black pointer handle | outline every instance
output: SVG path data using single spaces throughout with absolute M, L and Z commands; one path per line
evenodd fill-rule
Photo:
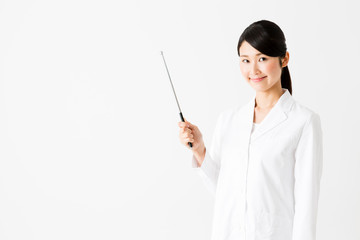
M 182 122 L 186 122 L 185 121 L 183 117 L 182 112 L 180 112 L 180 115 Z M 190 142 L 188 142 L 188 144 L 190 147 L 191 149 L 192 147 L 192 143 Z

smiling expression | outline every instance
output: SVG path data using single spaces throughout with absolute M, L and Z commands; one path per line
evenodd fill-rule
M 240 69 L 243 76 L 246 81 L 257 91 L 266 91 L 274 87 L 281 87 L 281 77 L 282 67 L 284 67 L 288 64 L 289 54 L 287 51 L 285 57 L 282 61 L 282 66 L 280 66 L 279 57 L 271 57 L 263 54 L 253 47 L 245 40 L 241 45 L 239 50 L 240 54 Z

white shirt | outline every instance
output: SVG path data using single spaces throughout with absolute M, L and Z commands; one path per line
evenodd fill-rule
M 260 124 L 261 123 L 253 123 L 253 125 L 251 133 L 252 135 L 255 130 L 256 129 L 257 129 Z
M 202 178 L 206 186 L 215 195 L 214 213 L 212 227 L 212 240 L 315 240 L 318 201 L 320 190 L 320 180 L 322 173 L 322 131 L 319 115 L 308 108 L 296 102 L 287 89 L 282 89 L 285 91 L 278 101 L 253 132 L 253 121 L 255 101 L 255 95 L 248 104 L 223 111 L 218 117 L 211 145 L 207 147 L 204 160 L 199 168 L 193 154 L 192 158 L 192 167 Z

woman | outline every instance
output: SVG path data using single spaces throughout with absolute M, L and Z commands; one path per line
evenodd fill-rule
M 263 20 L 254 23 L 245 29 L 240 37 L 237 48 L 240 59 L 240 67 L 243 77 L 256 92 L 255 96 L 246 104 L 223 111 L 218 117 L 210 149 L 205 147 L 202 135 L 197 126 L 187 121 L 179 122 L 181 143 L 189 148 L 188 141 L 193 144 L 192 166 L 201 176 L 209 190 L 215 194 L 215 202 L 212 233 L 212 240 L 253 240 L 257 239 L 276 240 L 315 240 L 318 201 L 322 168 L 322 131 L 319 115 L 296 101 L 292 96 L 291 80 L 288 68 L 289 55 L 282 30 L 274 22 Z

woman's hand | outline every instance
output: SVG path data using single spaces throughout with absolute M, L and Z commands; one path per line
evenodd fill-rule
M 180 140 L 180 142 L 188 148 L 190 149 L 190 147 L 187 142 L 191 142 L 193 146 L 192 145 L 192 150 L 200 166 L 204 158 L 206 149 L 204 143 L 201 132 L 200 131 L 197 126 L 192 124 L 185 119 L 184 118 L 185 122 L 179 122 L 178 124 L 180 128 L 179 136 Z

